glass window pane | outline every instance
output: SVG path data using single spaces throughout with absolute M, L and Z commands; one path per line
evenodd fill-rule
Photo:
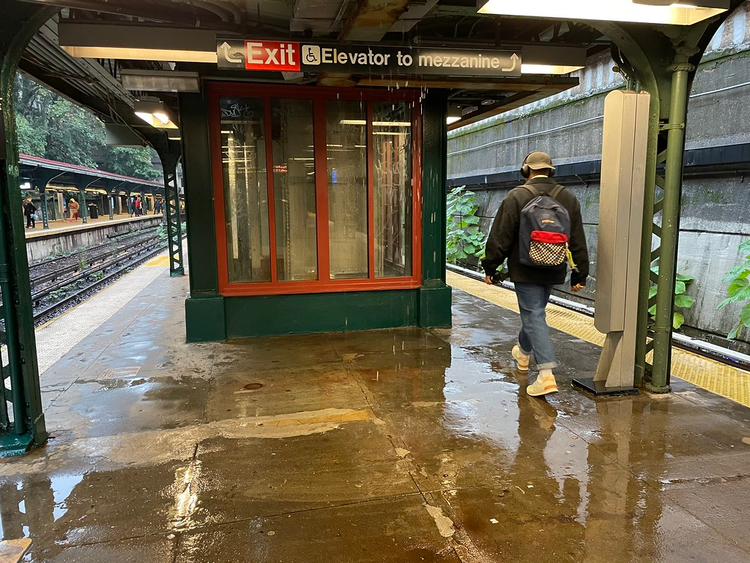
M 328 161 L 329 234 L 330 254 L 330 274 L 332 279 L 368 278 L 367 167 L 366 128 L 366 105 L 363 101 L 339 101 L 327 102 L 326 134 Z
M 222 163 L 224 186 L 224 202 L 229 282 L 248 282 L 271 281 L 266 157 L 264 127 L 264 111 L 263 100 L 251 98 L 222 98 L 220 102 L 221 122 Z
M 408 103 L 373 103 L 374 212 L 375 232 L 375 276 L 379 278 L 386 277 L 412 276 L 412 150 L 411 111 Z
M 274 185 L 277 271 L 278 281 L 317 280 L 317 248 L 315 174 L 313 130 L 313 110 L 311 101 L 303 99 L 273 99 L 272 104 L 273 170 Z

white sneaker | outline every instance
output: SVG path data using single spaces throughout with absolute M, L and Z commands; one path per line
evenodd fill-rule
M 541 370 L 535 382 L 527 387 L 527 394 L 534 397 L 537 397 L 559 392 L 558 391 L 556 380 L 551 370 Z
M 530 356 L 522 354 L 519 346 L 515 345 L 512 349 L 512 355 L 517 363 L 517 367 L 518 371 L 527 372 L 529 367 Z

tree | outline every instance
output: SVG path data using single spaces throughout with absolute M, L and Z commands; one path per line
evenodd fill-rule
M 160 180 L 161 174 L 153 167 L 151 159 L 153 150 L 147 147 L 138 148 L 118 147 L 108 147 L 103 164 L 103 168 L 108 171 L 119 174 L 150 180 Z
M 58 98 L 50 108 L 47 135 L 46 157 L 50 159 L 93 168 L 98 168 L 94 155 L 106 146 L 105 135 L 103 124 L 92 114 L 83 110 L 64 99 Z
M 151 165 L 153 150 L 147 147 L 136 148 L 114 147 L 107 146 L 104 124 L 93 114 L 81 108 L 21 74 L 17 74 L 14 86 L 14 96 L 19 147 L 20 153 L 93 168 L 98 168 L 124 175 L 149 180 L 158 180 L 162 174 Z
M 37 127 L 32 126 L 24 115 L 17 115 L 17 127 L 18 147 L 19 153 L 43 158 L 46 154 L 46 132 L 41 130 Z

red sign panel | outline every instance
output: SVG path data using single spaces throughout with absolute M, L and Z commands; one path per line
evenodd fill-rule
M 277 41 L 259 41 L 245 40 L 245 69 L 250 70 L 287 71 L 300 71 L 300 52 L 299 43 L 285 41 L 281 42 Z

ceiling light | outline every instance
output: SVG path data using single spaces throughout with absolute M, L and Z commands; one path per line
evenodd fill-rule
M 532 64 L 522 63 L 521 69 L 522 74 L 532 74 L 555 75 L 565 75 L 583 68 L 585 67 L 581 66 L 553 65 L 541 64 Z
M 58 25 L 59 46 L 71 55 L 77 57 L 179 62 L 193 62 L 216 63 L 216 33 L 208 30 L 135 25 L 107 22 L 96 22 L 78 21 L 62 19 Z
M 154 92 L 200 92 L 200 82 L 198 72 L 162 71 L 156 71 L 121 69 L 120 76 L 123 87 L 127 90 L 133 91 Z
M 695 0 L 695 6 L 688 0 L 663 6 L 664 1 L 654 0 L 641 0 L 637 3 L 632 0 L 569 0 L 564 2 L 559 0 L 528 0 L 524 2 L 518 2 L 514 0 L 479 0 L 479 13 L 524 17 L 531 17 L 576 20 L 592 20 L 681 25 L 691 25 L 726 11 L 729 7 L 729 0 Z
M 373 126 L 380 127 L 411 127 L 411 122 L 392 121 L 394 122 L 380 121 L 372 122 Z M 366 125 L 366 120 L 349 119 L 343 119 L 338 122 L 342 125 Z
M 171 119 L 168 111 L 162 101 L 154 98 L 143 98 L 134 102 L 134 111 L 137 116 L 153 127 L 163 129 L 177 129 L 178 127 Z
M 459 116 L 448 116 L 446 119 L 446 124 L 449 125 L 450 125 L 457 122 L 461 120 L 461 117 Z

